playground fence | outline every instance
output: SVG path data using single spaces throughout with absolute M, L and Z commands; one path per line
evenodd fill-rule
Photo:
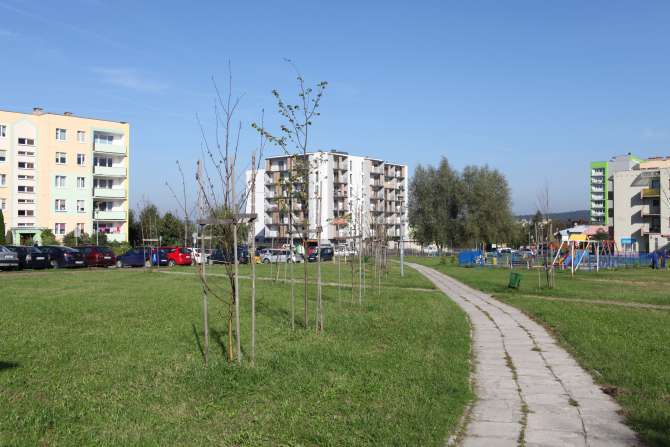
M 545 261 L 545 256 L 523 256 L 516 254 L 485 253 L 477 250 L 460 251 L 458 259 L 460 266 L 469 267 L 503 268 L 510 269 L 528 269 L 544 267 Z M 575 266 L 580 270 L 592 271 L 600 269 L 612 269 L 625 268 L 648 267 L 652 265 L 652 253 L 622 253 L 610 255 L 583 253 L 580 257 L 576 256 Z M 557 269 L 571 270 L 570 259 L 561 259 L 553 266 Z M 550 265 L 553 261 L 555 253 L 551 253 L 546 258 Z

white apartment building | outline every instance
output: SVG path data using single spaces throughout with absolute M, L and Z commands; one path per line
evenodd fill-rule
M 628 251 L 650 252 L 668 247 L 670 240 L 670 158 L 655 157 L 641 162 L 635 169 L 616 172 L 613 177 L 614 181 L 614 237 L 621 250 Z
M 308 154 L 310 169 L 307 211 L 301 205 L 289 199 L 289 187 L 288 180 L 290 172 L 295 169 L 296 158 L 285 156 L 268 157 L 265 161 L 265 168 L 257 172 L 255 193 L 257 218 L 254 231 L 258 241 L 287 241 L 292 236 L 296 239 L 302 239 L 306 219 L 311 240 L 316 240 L 318 228 L 321 228 L 320 243 L 345 244 L 354 236 L 362 235 L 364 239 L 380 237 L 379 230 L 391 244 L 397 244 L 401 236 L 407 240 L 407 193 L 408 187 L 407 166 L 382 160 L 334 151 L 321 151 Z M 247 189 L 251 184 L 252 170 L 246 172 Z M 246 212 L 251 212 L 251 197 L 246 202 Z M 298 182 L 295 191 L 302 186 Z

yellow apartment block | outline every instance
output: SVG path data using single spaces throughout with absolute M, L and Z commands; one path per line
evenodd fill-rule
M 49 228 L 59 239 L 69 232 L 93 234 L 105 232 L 109 241 L 128 241 L 129 177 L 129 136 L 130 128 L 128 123 L 80 117 L 68 112 L 62 114 L 50 113 L 36 107 L 32 113 L 19 113 L 0 110 L 0 209 L 3 213 L 6 231 L 11 234 L 13 244 L 41 243 L 41 232 Z

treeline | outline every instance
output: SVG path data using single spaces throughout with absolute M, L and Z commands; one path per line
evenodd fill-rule
M 424 245 L 435 244 L 440 250 L 451 247 L 476 247 L 482 244 L 507 242 L 515 236 L 516 223 L 511 211 L 510 190 L 504 175 L 497 170 L 484 166 L 466 166 L 461 173 L 450 166 L 447 159 L 443 157 L 437 167 L 418 165 L 410 182 L 408 210 L 409 222 L 414 240 Z

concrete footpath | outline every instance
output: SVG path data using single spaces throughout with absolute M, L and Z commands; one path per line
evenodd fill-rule
M 476 399 L 470 411 L 460 444 L 467 447 L 482 446 L 640 446 L 635 433 L 623 423 L 618 404 L 595 384 L 592 379 L 565 350 L 560 347 L 542 326 L 534 322 L 520 311 L 466 285 L 430 268 L 415 264 L 409 265 L 423 274 L 468 314 L 473 328 L 474 384 Z

